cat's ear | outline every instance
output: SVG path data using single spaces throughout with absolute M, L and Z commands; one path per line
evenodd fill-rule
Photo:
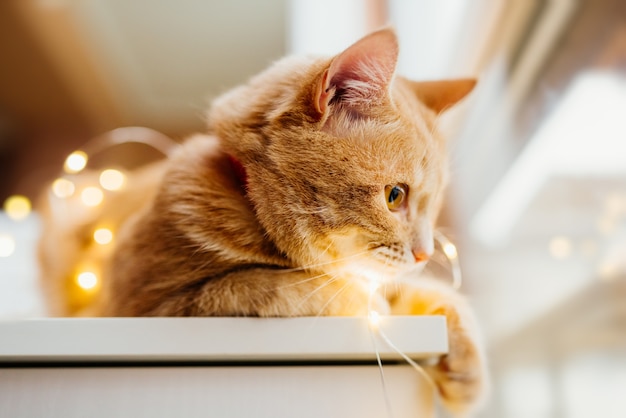
M 335 98 L 351 106 L 361 106 L 381 99 L 388 95 L 390 85 L 394 75 L 398 56 L 398 43 L 396 33 L 391 29 L 387 28 L 372 33 L 362 38 L 334 58 L 317 82 L 314 103 L 316 110 L 321 115 L 325 115 L 328 110 L 330 101 Z
M 420 100 L 428 107 L 437 113 L 440 113 L 451 107 L 471 92 L 477 83 L 476 79 L 466 78 L 468 79 L 458 79 L 434 81 L 416 82 L 411 82 L 413 90 Z

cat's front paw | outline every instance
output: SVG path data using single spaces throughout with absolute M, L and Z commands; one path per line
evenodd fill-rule
M 473 312 L 464 298 L 457 292 L 445 284 L 431 280 L 422 280 L 417 285 L 403 288 L 392 300 L 392 313 L 403 315 L 442 315 L 446 317 L 449 346 L 448 353 L 440 358 L 435 364 L 425 366 L 425 370 L 432 378 L 441 396 L 442 402 L 454 415 L 459 417 L 470 416 L 477 410 L 486 397 L 488 382 L 484 356 L 481 346 L 481 339 Z
M 487 383 L 487 379 L 484 358 L 475 330 L 471 329 L 472 324 L 467 323 L 467 313 L 461 314 L 455 305 L 444 305 L 429 313 L 435 315 L 444 315 L 447 319 L 449 350 L 447 354 L 441 357 L 437 363 L 426 368 L 428 372 L 432 377 L 437 388 L 440 393 L 443 404 L 456 416 L 469 416 L 478 408 L 485 396 Z

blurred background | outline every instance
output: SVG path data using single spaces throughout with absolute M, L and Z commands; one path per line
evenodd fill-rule
M 0 317 L 41 315 L 34 247 L 39 228 L 37 214 L 28 212 L 28 201 L 34 200 L 44 184 L 59 174 L 66 156 L 95 136 L 122 126 L 145 126 L 179 140 L 204 128 L 204 112 L 211 98 L 240 83 L 286 53 L 335 54 L 366 33 L 389 22 L 398 30 L 401 46 L 399 73 L 418 80 L 478 75 L 480 83 L 469 99 L 441 119 L 441 129 L 451 137 L 453 180 L 441 226 L 457 243 L 464 276 L 463 288 L 478 312 L 486 339 L 494 382 L 492 400 L 482 417 L 626 417 L 626 3 L 622 0 L 419 0 L 290 0 L 5 0 L 0 3 L 0 202 L 6 202 L 0 218 Z M 140 162 L 146 155 L 130 149 L 118 158 Z

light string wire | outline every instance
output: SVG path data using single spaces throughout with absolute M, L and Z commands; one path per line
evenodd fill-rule
M 180 144 L 164 134 L 155 130 L 144 127 L 133 126 L 119 128 L 106 132 L 88 141 L 80 148 L 67 156 L 63 168 L 55 179 L 47 189 L 46 195 L 52 218 L 63 222 L 75 218 L 82 209 L 76 212 L 76 208 L 80 207 L 89 210 L 101 204 L 107 197 L 103 189 L 114 193 L 122 188 L 127 179 L 126 174 L 118 170 L 110 169 L 103 169 L 100 174 L 100 184 L 96 181 L 92 183 L 79 180 L 80 175 L 87 172 L 96 172 L 100 169 L 92 170 L 88 165 L 92 157 L 123 144 L 138 144 L 147 146 L 168 158 Z M 82 295 L 93 294 L 99 282 L 97 263 L 92 260 L 104 253 L 107 244 L 113 241 L 115 232 L 106 225 L 100 225 L 94 231 L 93 240 L 101 250 L 97 252 L 92 252 L 79 264 L 73 267 L 74 271 L 67 279 L 73 281 L 83 291 Z M 113 172 L 117 177 L 117 184 L 113 187 L 107 187 L 101 177 L 107 172 Z M 68 198 L 79 194 L 78 184 L 80 187 L 80 200 L 83 204 L 78 206 Z M 149 163 L 145 162 L 123 171 L 130 171 L 141 168 Z M 92 193 L 92 200 L 84 198 L 86 192 Z
M 143 127 L 124 127 L 110 131 L 99 136 L 86 143 L 79 151 L 85 156 L 85 166 L 90 157 L 118 145 L 133 143 L 146 145 L 161 153 L 167 158 L 179 144 L 167 136 L 157 131 Z M 369 314 L 368 330 L 375 353 L 380 375 L 381 383 L 388 417 L 393 418 L 394 414 L 386 380 L 380 351 L 375 336 L 378 335 L 386 345 L 400 356 L 408 364 L 423 377 L 433 392 L 437 393 L 435 383 L 422 366 L 399 349 L 381 329 L 378 322 L 380 320 L 378 312 L 372 309 L 372 300 L 378 289 L 378 285 L 371 288 L 368 310 Z M 434 233 L 434 238 L 441 248 L 450 269 L 452 282 L 451 286 L 456 290 L 460 290 L 462 283 L 462 275 L 456 247 L 446 235 L 437 229 Z M 68 174 L 78 174 L 85 168 L 84 167 L 72 172 L 67 170 L 58 177 L 62 178 Z
M 381 328 L 379 314 L 372 307 L 372 301 L 377 292 L 380 284 L 374 282 L 370 284 L 370 295 L 368 309 L 368 329 L 372 344 L 375 351 L 376 359 L 379 369 L 382 388 L 388 417 L 393 418 L 393 410 L 385 377 L 379 348 L 374 335 L 378 335 L 388 347 L 396 353 L 420 375 L 425 381 L 434 395 L 438 395 L 437 387 L 432 377 L 425 371 L 424 367 L 410 357 L 394 344 L 391 340 Z M 450 269 L 451 277 L 451 287 L 458 291 L 462 285 L 462 274 L 458 256 L 457 248 L 447 236 L 442 232 L 437 229 L 434 233 L 434 239 L 441 248 Z
M 368 331 L 372 345 L 374 349 L 378 366 L 381 385 L 388 418 L 394 418 L 393 410 L 386 381 L 381 357 L 374 333 L 379 330 L 378 322 L 379 318 L 378 313 L 373 308 L 373 300 L 377 293 L 380 283 L 372 280 L 369 287 L 368 312 Z
M 461 289 L 463 280 L 461 267 L 459 260 L 457 247 L 444 233 L 439 230 L 434 230 L 434 238 L 442 249 L 442 251 L 447 261 L 450 268 L 452 281 L 451 286 L 457 291 Z
M 379 371 L 379 373 L 387 414 L 388 418 L 394 418 L 393 410 L 390 398 L 383 367 L 381 355 L 377 345 L 375 336 L 374 332 L 381 332 L 376 327 L 370 324 L 368 328 L 369 333 L 371 342 L 375 350 L 376 359 Z
M 107 149 L 118 145 L 130 143 L 144 144 L 160 152 L 166 157 L 170 155 L 173 150 L 179 146 L 177 142 L 164 134 L 155 130 L 144 127 L 133 126 L 131 127 L 124 127 L 115 129 L 107 132 L 94 138 L 85 144 L 81 149 L 86 155 L 95 155 Z
M 140 144 L 145 145 L 168 157 L 174 150 L 181 145 L 169 137 L 155 130 L 144 127 L 132 126 L 119 128 L 106 132 L 92 139 L 86 143 L 80 148 L 69 154 L 65 161 L 64 168 L 59 174 L 48 190 L 48 200 L 53 211 L 58 212 L 57 207 L 61 202 L 68 203 L 64 198 L 73 194 L 74 186 L 73 181 L 71 185 L 73 191 L 66 196 L 58 195 L 54 188 L 56 182 L 60 180 L 62 181 L 71 182 L 72 177 L 80 174 L 87 166 L 91 158 L 106 150 L 110 149 L 123 144 Z M 80 162 L 76 168 L 68 167 L 70 162 L 73 157 L 79 159 Z M 64 204 L 62 210 L 68 207 Z

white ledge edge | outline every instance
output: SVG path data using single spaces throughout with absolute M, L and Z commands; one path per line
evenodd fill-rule
M 377 349 L 383 360 L 402 359 L 395 349 L 414 359 L 422 359 L 446 354 L 448 347 L 446 323 L 444 316 L 381 316 L 379 326 L 370 328 L 367 317 L 241 318 L 222 317 L 193 318 L 53 318 L 0 321 L 0 363 L 63 362 L 182 362 L 186 361 L 227 362 L 302 361 L 375 361 Z M 390 347 L 380 333 L 381 331 L 396 348 Z

